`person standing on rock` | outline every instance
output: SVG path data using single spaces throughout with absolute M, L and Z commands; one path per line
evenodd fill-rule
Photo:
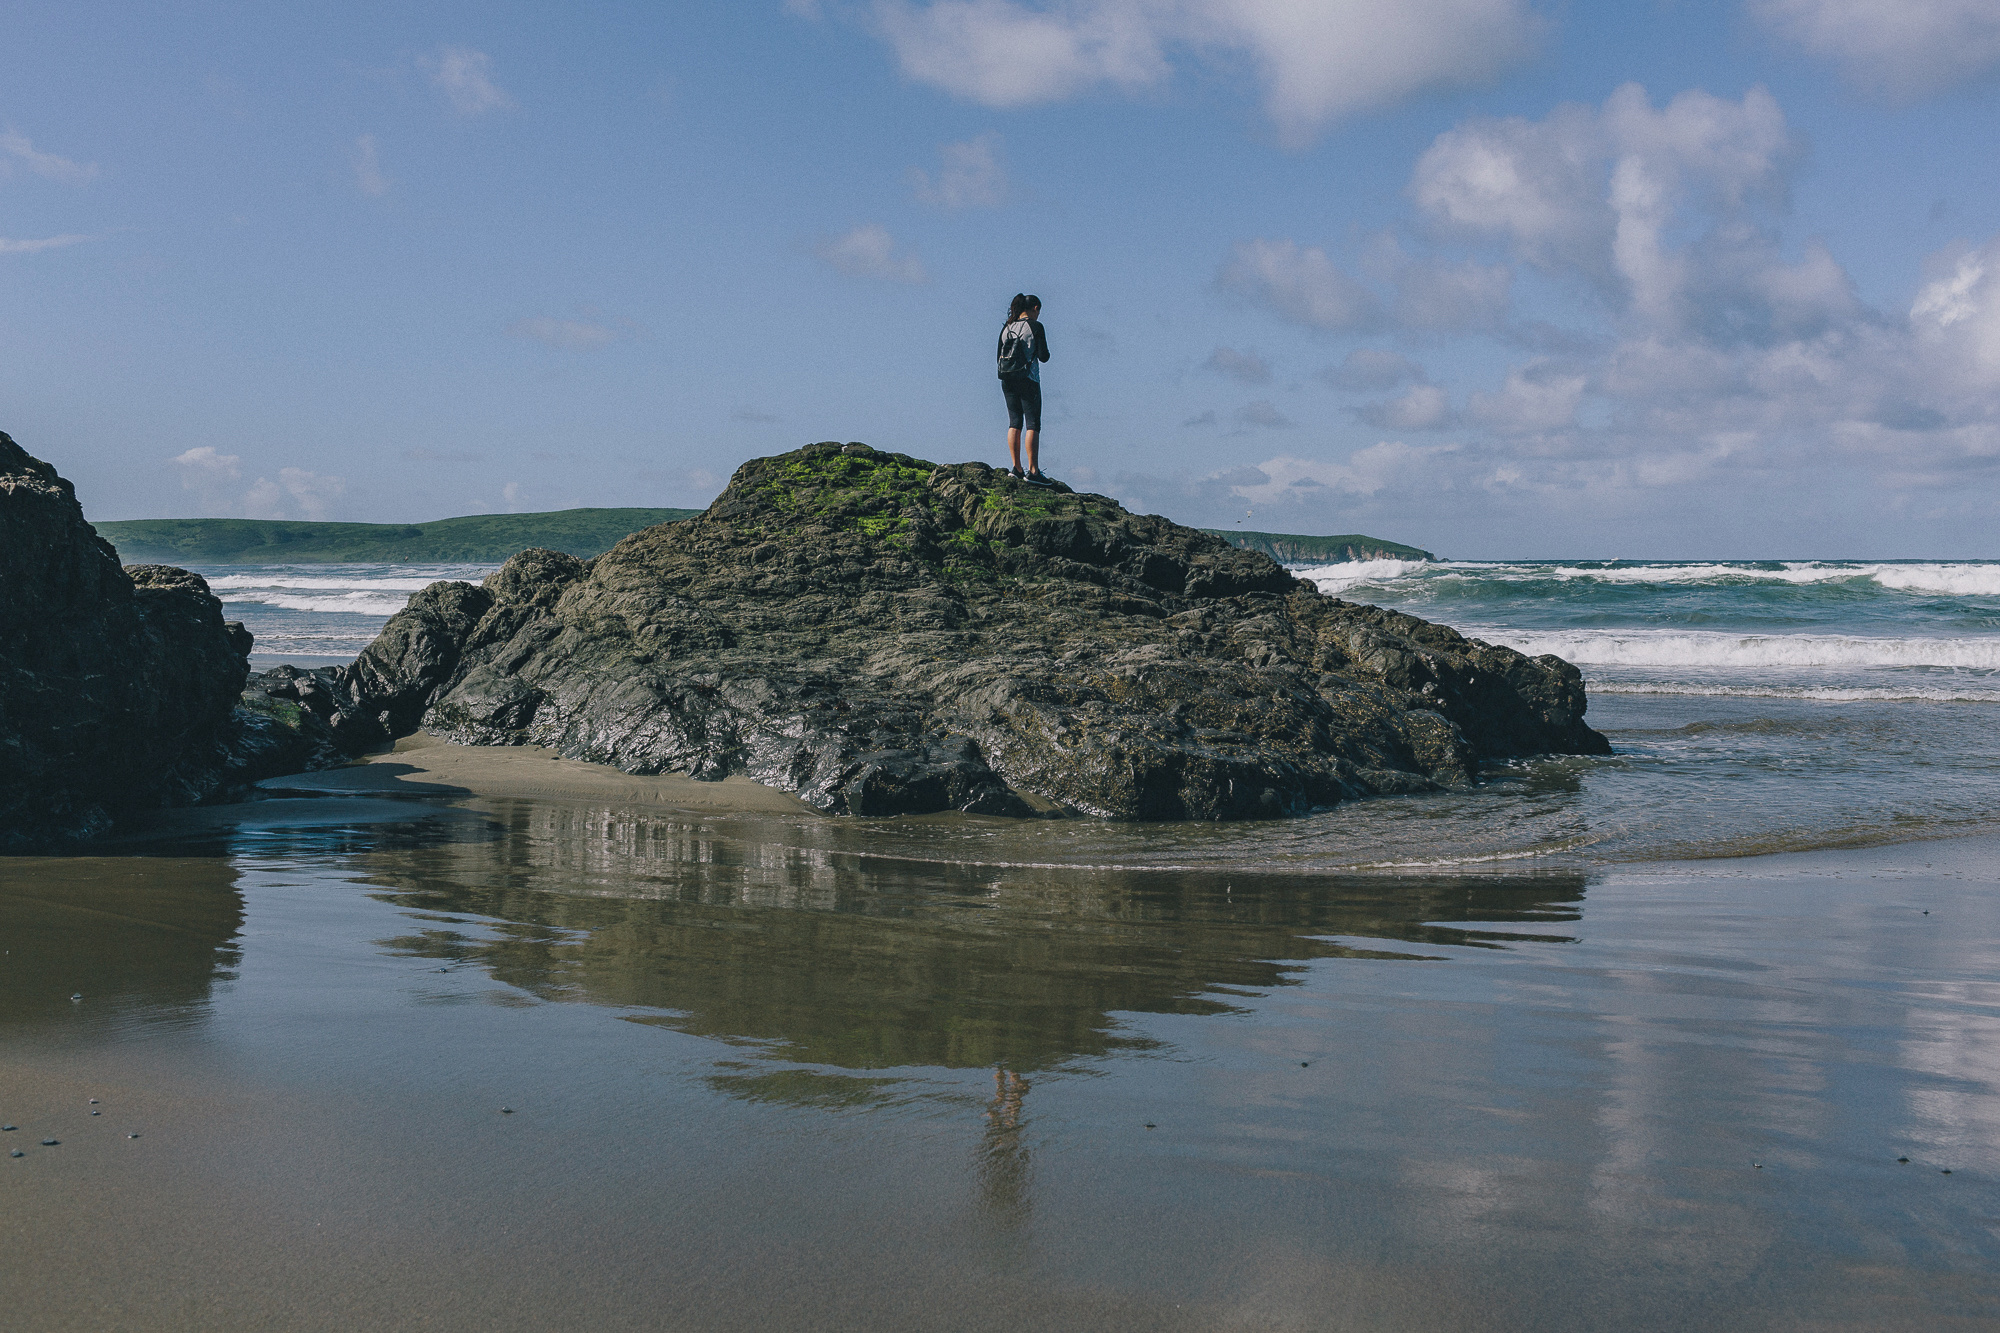
M 1038 367 L 1050 359 L 1046 333 L 1039 319 L 1041 304 L 1037 295 L 1015 294 L 999 339 L 997 354 L 998 373 L 1009 416 L 1008 444 L 1013 475 L 1036 485 L 1049 482 L 1037 466 L 1042 398 Z M 1021 460 L 1025 443 L 1027 465 L 1024 473 Z

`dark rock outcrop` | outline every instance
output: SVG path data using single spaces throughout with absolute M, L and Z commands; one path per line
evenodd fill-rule
M 232 715 L 247 673 L 248 633 L 223 621 L 220 603 L 197 574 L 161 565 L 120 566 L 115 550 L 85 521 L 71 484 L 0 432 L 0 717 L 0 851 L 51 845 L 101 832 L 122 809 L 196 803 L 224 783 L 235 725 Z
M 1604 738 L 1586 726 L 1580 673 L 1557 657 L 1528 658 L 1403 614 L 1328 598 L 1267 557 L 1094 495 L 1028 487 L 980 463 L 939 466 L 903 455 L 829 443 L 745 464 L 703 516 L 638 532 L 590 563 L 541 549 L 519 553 L 481 586 L 440 582 L 417 594 L 352 666 L 337 674 L 337 726 L 402 735 L 418 726 L 467 744 L 533 743 L 635 773 L 746 774 L 830 812 L 863 815 L 950 810 L 1003 814 L 1070 812 L 1129 819 L 1224 819 L 1290 814 L 1368 794 L 1424 791 L 1469 781 L 1480 761 L 1545 753 L 1608 753 Z

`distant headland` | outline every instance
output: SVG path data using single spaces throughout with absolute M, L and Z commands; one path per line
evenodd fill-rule
M 630 534 L 656 524 L 687 519 L 702 511 L 682 508 L 585 508 L 542 513 L 471 515 L 416 524 L 386 524 L 237 519 L 150 519 L 94 523 L 98 533 L 115 546 L 126 563 L 225 564 L 343 563 L 500 563 L 522 550 L 537 546 L 588 559 L 602 553 Z
M 1414 547 L 1360 534 L 1319 536 L 1222 529 L 1200 529 L 1243 549 L 1257 551 L 1287 565 L 1310 565 L 1388 559 L 1416 561 L 1429 561 L 1437 558 L 1433 553 Z
M 587 559 L 603 553 L 629 534 L 657 524 L 693 518 L 701 510 L 673 508 L 585 508 L 541 513 L 474 515 L 414 524 L 386 524 L 239 519 L 152 519 L 98 522 L 94 526 L 127 563 L 194 564 L 499 563 L 527 548 L 544 548 Z M 1318 536 L 1217 529 L 1202 529 L 1243 549 L 1257 551 L 1289 565 L 1382 559 L 1429 560 L 1436 557 L 1421 549 L 1359 534 Z

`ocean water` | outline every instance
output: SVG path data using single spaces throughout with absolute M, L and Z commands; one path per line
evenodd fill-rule
M 1028 842 L 980 821 L 901 821 L 870 833 L 920 858 L 1032 864 L 1284 870 L 1408 870 L 1513 862 L 1578 866 L 1672 857 L 1744 855 L 1958 836 L 2000 828 L 2000 562 L 1373 562 L 1299 568 L 1329 594 L 1396 608 L 1532 654 L 1556 653 L 1582 668 L 1591 699 L 1589 719 L 1614 742 L 1611 758 L 1559 758 L 1493 767 L 1470 791 L 1370 801 L 1280 824 L 1133 829 L 1079 822 L 1040 829 Z M 257 663 L 345 661 L 359 651 L 412 592 L 439 578 L 481 579 L 492 565 L 215 566 L 200 572 L 257 636 Z
M 317 666 L 352 660 L 377 634 L 390 616 L 402 609 L 411 594 L 440 579 L 478 582 L 499 566 L 487 564 L 316 564 L 304 565 L 191 566 L 223 601 L 225 618 L 243 621 L 254 635 L 253 664 L 261 668 L 283 662 Z

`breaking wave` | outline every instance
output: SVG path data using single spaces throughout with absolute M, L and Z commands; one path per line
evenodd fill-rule
M 1467 636 L 1511 647 L 1530 655 L 1553 654 L 1582 666 L 1788 668 L 1811 667 L 1929 667 L 2000 671 L 2000 636 L 1951 638 L 1933 637 L 1888 638 L 1811 634 L 1780 635 L 1671 630 L 1530 630 L 1500 627 L 1462 627 Z
M 1411 581 L 1430 583 L 1570 583 L 1614 585 L 1667 585 L 1725 587 L 1836 585 L 1898 592 L 1963 597 L 2000 597 L 2000 562 L 1705 562 L 1626 564 L 1622 562 L 1439 562 L 1380 560 L 1295 568 L 1295 572 L 1316 582 L 1322 591 L 1335 595 L 1362 584 L 1378 586 Z

